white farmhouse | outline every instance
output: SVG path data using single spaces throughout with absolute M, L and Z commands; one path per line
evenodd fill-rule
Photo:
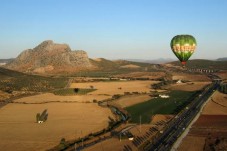
M 39 124 L 44 122 L 40 120 L 38 122 Z
M 179 79 L 176 83 L 179 84 L 183 82 Z
M 164 98 L 169 98 L 171 96 L 163 94 L 162 96 L 160 93 L 159 97 Z

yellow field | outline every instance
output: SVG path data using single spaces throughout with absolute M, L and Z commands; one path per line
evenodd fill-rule
M 227 94 L 219 93 L 221 92 L 216 91 L 210 99 L 209 101 L 204 108 L 202 114 L 217 115 L 227 115 Z
M 51 93 L 44 93 L 46 94 L 42 94 L 33 96 L 26 97 L 19 99 L 18 99 L 13 102 L 18 102 L 35 103 L 49 102 L 58 101 L 62 102 L 66 101 L 77 102 L 83 102 L 81 103 L 88 102 L 92 102 L 95 98 L 98 101 L 103 100 L 109 98 L 110 98 L 113 96 L 103 95 L 90 94 L 84 95 L 66 96 L 63 96 L 55 95 Z
M 188 83 L 173 84 L 169 86 L 170 90 L 175 90 L 190 91 L 195 91 L 200 90 L 207 85 L 211 83 L 211 82 L 190 82 Z
M 78 83 L 72 83 L 71 88 L 90 88 L 90 86 L 94 86 L 93 87 L 98 90 L 89 93 L 89 94 L 108 95 L 120 94 L 124 94 L 124 92 L 150 92 L 150 88 L 152 84 L 159 83 L 156 81 L 121 81 L 119 82 L 96 82 Z
M 65 138 L 67 140 L 77 138 L 90 133 L 101 130 L 108 126 L 108 116 L 113 117 L 111 111 L 107 108 L 102 108 L 97 105 L 93 103 L 50 103 L 46 104 L 37 104 L 33 105 L 29 104 L 9 104 L 0 109 L 0 142 L 1 150 L 8 151 L 28 151 L 45 150 L 50 148 L 60 143 L 61 138 Z M 36 119 L 36 114 L 43 111 L 43 110 L 47 109 L 49 114 L 47 122 L 41 124 L 35 123 Z
M 119 99 L 115 100 L 113 103 L 118 105 L 122 108 L 128 107 L 133 105 L 135 104 L 142 103 L 142 102 L 150 100 L 152 98 L 147 94 L 143 94 L 145 95 L 132 95 L 124 96 Z
M 205 139 L 207 138 L 203 137 L 192 136 L 188 136 L 186 137 L 185 137 L 181 145 L 180 146 L 177 150 L 178 151 L 203 151 L 203 148 L 205 144 Z
M 117 136 L 116 136 L 99 143 L 98 143 L 92 146 L 85 149 L 83 150 L 88 151 L 103 151 L 101 150 L 108 151 L 122 151 L 126 150 L 125 147 L 127 145 L 134 151 L 138 151 L 138 149 L 132 142 L 127 139 L 121 140 L 121 142 Z M 141 124 L 141 133 L 140 130 L 140 126 L 138 125 L 137 125 L 131 129 L 130 130 L 131 133 L 136 137 L 143 137 L 147 134 L 145 133 L 148 132 L 149 128 L 153 127 L 152 125 L 148 124 L 143 124 L 142 126 Z M 155 135 L 151 134 L 150 137 L 152 137 Z M 125 124 L 124 127 L 127 127 Z

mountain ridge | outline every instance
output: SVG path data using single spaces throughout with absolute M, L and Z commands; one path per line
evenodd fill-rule
M 89 61 L 89 60 L 88 56 L 86 52 L 82 50 L 76 50 L 72 51 L 68 44 L 57 44 L 55 43 L 51 40 L 47 40 L 45 41 L 44 41 L 34 48 L 25 50 L 19 54 L 17 58 L 10 62 L 6 64 L 6 68 L 23 72 L 42 73 L 47 73 L 68 72 L 73 72 L 77 70 L 87 69 L 92 68 L 92 64 Z

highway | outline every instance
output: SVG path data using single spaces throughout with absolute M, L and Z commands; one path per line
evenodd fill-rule
M 146 145 L 143 149 L 143 150 L 148 151 L 166 151 L 171 150 L 171 148 L 174 143 L 178 138 L 183 133 L 185 129 L 195 117 L 199 112 L 201 107 L 208 99 L 214 92 L 219 87 L 221 79 L 219 77 L 210 75 L 213 80 L 212 84 L 211 84 L 205 88 L 203 90 L 200 94 L 198 94 L 188 106 L 175 116 L 175 118 L 169 122 L 167 127 L 163 131 L 163 133 L 160 133 L 154 140 L 150 140 L 150 144 Z

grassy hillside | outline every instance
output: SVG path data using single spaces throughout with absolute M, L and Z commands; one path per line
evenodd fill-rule
M 136 72 L 151 71 L 156 71 L 158 70 L 154 68 L 152 64 L 146 63 L 133 62 L 129 61 L 121 60 L 115 61 L 107 60 L 103 58 L 97 59 L 99 60 L 90 59 L 90 63 L 92 63 L 96 68 L 95 70 L 91 71 L 82 71 L 75 74 L 73 75 L 77 76 L 81 76 L 98 77 L 110 77 L 114 75 L 120 74 L 124 74 L 132 72 Z M 139 66 L 136 68 L 123 68 L 121 67 L 126 66 L 128 65 L 132 65 Z
M 0 68 L 0 90 L 7 92 L 18 91 L 28 91 L 41 92 L 62 88 L 66 85 L 68 80 L 65 78 L 57 78 L 45 77 L 34 75 L 30 75 L 22 73 L 15 71 L 9 70 L 4 68 Z
M 186 67 L 190 68 L 194 68 L 209 69 L 227 70 L 227 61 L 215 61 L 207 60 L 197 59 L 195 60 L 189 60 L 186 65 Z M 171 64 L 178 66 L 181 66 L 181 63 L 178 61 L 173 61 L 175 62 L 171 62 Z

